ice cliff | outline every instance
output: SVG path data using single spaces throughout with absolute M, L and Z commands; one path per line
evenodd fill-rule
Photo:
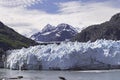
M 58 70 L 67 70 L 84 69 L 107 69 L 120 68 L 120 41 L 104 40 L 98 40 L 94 42 L 79 43 L 81 42 L 64 42 L 59 45 L 55 44 L 52 44 L 45 46 L 46 45 L 32 46 L 28 48 L 24 48 L 16 50 L 10 50 L 6 53 L 8 54 L 6 63 L 6 67 L 12 69 L 25 69 L 29 70 L 31 69 L 35 69 Z

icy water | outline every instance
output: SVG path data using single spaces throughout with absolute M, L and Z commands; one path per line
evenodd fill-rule
M 61 77 L 65 77 L 66 79 L 67 80 L 120 80 L 120 70 L 106 70 L 98 71 L 100 70 L 86 71 L 34 71 L 36 70 L 24 71 L 11 70 L 5 69 L 0 69 L 0 75 L 1 79 L 2 77 L 6 77 L 9 78 L 19 76 L 23 76 L 23 78 L 21 79 L 16 79 L 19 80 L 61 80 L 59 79 L 60 75 Z

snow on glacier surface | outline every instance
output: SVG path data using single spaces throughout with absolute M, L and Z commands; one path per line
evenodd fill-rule
M 98 40 L 94 42 L 81 43 L 79 42 L 63 42 L 59 45 L 55 44 L 51 44 L 46 46 L 44 45 L 32 46 L 28 48 L 24 48 L 15 50 L 12 50 L 8 51 L 7 64 L 7 68 L 16 69 L 64 69 L 70 69 L 77 68 L 83 66 L 101 65 L 105 64 L 114 65 L 120 65 L 120 41 L 104 40 Z

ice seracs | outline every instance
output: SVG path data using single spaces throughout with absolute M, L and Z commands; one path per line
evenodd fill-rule
M 95 42 L 80 43 L 78 42 L 63 42 L 59 45 L 55 44 L 51 44 L 46 46 L 42 45 L 34 46 L 32 48 L 32 46 L 28 48 L 24 48 L 16 50 L 12 50 L 8 51 L 8 55 L 6 65 L 7 68 L 14 69 L 44 69 L 55 70 L 57 69 L 62 70 L 66 70 L 71 69 L 69 70 L 82 69 L 107 69 L 120 68 L 120 41 L 104 40 L 98 40 Z

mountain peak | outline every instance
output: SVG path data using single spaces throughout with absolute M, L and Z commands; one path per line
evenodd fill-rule
M 3 27 L 4 25 L 0 20 L 0 27 Z
M 110 21 L 115 22 L 120 22 L 120 13 L 116 13 L 118 14 L 113 15 L 111 19 L 110 20 Z
M 55 27 L 49 24 L 47 24 L 42 30 L 42 32 L 47 32 L 53 30 Z
M 70 25 L 65 23 L 60 23 L 62 24 L 58 24 L 57 27 L 64 28 L 70 28 Z
M 70 25 L 65 23 L 60 23 L 62 24 L 58 24 L 57 27 L 58 28 L 61 30 L 61 29 L 64 30 L 62 29 L 66 30 L 69 29 L 74 31 L 77 32 L 76 28 L 75 28 Z
M 0 24 L 4 24 L 1 22 L 0 20 Z
M 42 30 L 43 31 L 36 33 L 38 34 L 33 34 L 31 37 L 33 40 L 45 42 L 58 41 L 65 41 L 67 38 L 67 40 L 70 39 L 78 33 L 75 28 L 74 29 L 71 25 L 63 23 L 58 25 L 57 26 L 57 27 L 52 26 L 49 24 L 46 25 Z

